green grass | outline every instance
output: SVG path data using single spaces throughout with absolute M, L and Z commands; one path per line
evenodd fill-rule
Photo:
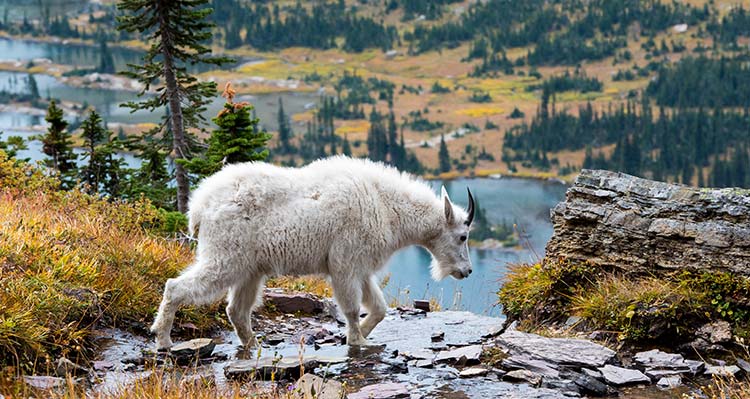
M 569 315 L 581 316 L 589 329 L 600 329 L 617 332 L 621 340 L 633 342 L 651 342 L 675 339 L 691 339 L 696 327 L 704 323 L 720 319 L 729 321 L 733 325 L 734 333 L 737 337 L 746 339 L 750 332 L 750 279 L 723 272 L 691 271 L 666 271 L 657 277 L 653 275 L 627 275 L 586 264 L 562 261 L 556 262 L 548 261 L 540 264 L 514 266 L 510 271 L 498 295 L 506 313 L 513 318 L 522 320 L 527 328 L 553 321 L 564 321 Z

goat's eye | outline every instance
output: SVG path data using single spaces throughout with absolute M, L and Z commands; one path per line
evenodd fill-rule
M 460 235 L 460 241 L 462 242 L 466 241 L 467 237 L 466 235 L 462 235 L 461 237 Z

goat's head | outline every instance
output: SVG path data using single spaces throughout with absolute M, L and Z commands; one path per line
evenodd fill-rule
M 454 205 L 451 201 L 444 187 L 441 191 L 444 217 L 440 231 L 428 244 L 428 248 L 434 257 L 431 266 L 431 272 L 434 279 L 439 280 L 449 275 L 457 279 L 462 279 L 469 276 L 472 271 L 472 264 L 469 256 L 468 237 L 475 211 L 474 200 L 470 191 L 468 191 L 469 205 L 467 210 Z

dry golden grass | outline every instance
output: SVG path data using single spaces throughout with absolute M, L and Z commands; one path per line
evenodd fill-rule
M 0 364 L 12 365 L 24 370 L 45 369 L 51 356 L 86 357 L 90 350 L 90 333 L 94 326 L 116 326 L 125 321 L 145 326 L 149 323 L 161 298 L 161 289 L 166 279 L 177 275 L 192 258 L 191 250 L 177 242 L 149 232 L 161 224 L 163 215 L 145 200 L 132 203 L 111 202 L 88 195 L 76 190 L 65 192 L 56 191 L 54 182 L 32 169 L 18 167 L 0 151 L 0 307 Z M 203 331 L 219 324 L 214 311 L 185 309 L 180 317 L 189 320 Z
M 267 281 L 266 286 L 270 288 L 280 288 L 289 292 L 304 292 L 323 297 L 332 297 L 332 288 L 326 279 L 322 276 L 312 275 L 302 276 L 297 277 L 283 276 L 270 279 Z

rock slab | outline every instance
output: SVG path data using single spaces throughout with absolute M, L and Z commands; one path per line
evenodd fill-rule
M 599 369 L 605 381 L 610 384 L 616 386 L 622 386 L 643 383 L 650 384 L 651 380 L 650 378 L 638 370 L 628 369 L 611 365 L 606 365 Z
M 320 299 L 312 295 L 305 293 L 299 293 L 289 294 L 272 291 L 266 291 L 264 294 L 264 300 L 266 305 L 272 305 L 275 310 L 284 313 L 292 313 L 315 314 L 322 313 L 326 308 L 325 303 Z
M 534 358 L 558 365 L 588 367 L 595 368 L 603 366 L 615 357 L 616 353 L 610 349 L 596 343 L 582 339 L 550 338 L 544 337 L 534 334 L 526 333 L 515 330 L 510 330 L 498 337 L 497 342 L 501 347 L 506 347 L 511 354 L 525 354 Z
M 312 374 L 305 374 L 297 381 L 296 386 L 300 390 L 296 392 L 296 397 L 300 399 L 314 398 L 319 399 L 340 399 L 344 390 L 343 385 L 339 382 L 334 380 L 322 378 Z
M 410 396 L 408 387 L 404 384 L 398 383 L 387 382 L 365 386 L 357 392 L 348 395 L 346 399 L 380 399 L 403 398 L 407 398 Z
M 584 169 L 566 194 L 566 199 L 551 211 L 554 233 L 546 248 L 546 254 L 551 259 L 565 258 L 618 268 L 627 272 L 652 272 L 657 268 L 670 269 L 717 270 L 729 271 L 750 278 L 750 190 L 733 188 L 721 189 L 703 189 L 653 181 L 610 171 Z

